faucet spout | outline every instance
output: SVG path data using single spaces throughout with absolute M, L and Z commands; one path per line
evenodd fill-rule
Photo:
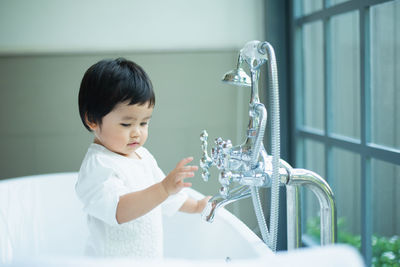
M 249 186 L 243 185 L 242 185 L 230 191 L 229 197 L 223 196 L 220 194 L 215 196 L 211 198 L 204 209 L 202 213 L 202 219 L 208 222 L 213 222 L 215 214 L 219 208 L 222 208 L 228 204 L 232 203 L 238 200 L 250 197 L 251 195 L 251 190 Z

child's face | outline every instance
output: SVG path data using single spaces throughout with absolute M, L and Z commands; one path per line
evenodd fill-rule
M 116 105 L 112 111 L 102 118 L 102 125 L 94 124 L 93 127 L 89 125 L 95 133 L 95 142 L 104 146 L 108 149 L 116 153 L 129 157 L 138 157 L 134 152 L 139 147 L 143 146 L 147 139 L 148 135 L 148 125 L 153 111 L 153 107 L 149 107 L 147 102 L 143 105 L 129 105 L 129 102 L 124 102 Z

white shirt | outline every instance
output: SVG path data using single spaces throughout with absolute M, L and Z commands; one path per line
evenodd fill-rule
M 160 258 L 163 254 L 163 245 L 162 212 L 168 215 L 173 215 L 187 199 L 187 195 L 181 192 L 170 197 L 159 206 L 142 216 L 127 223 L 119 224 L 116 219 L 116 212 L 119 199 L 122 195 L 144 189 L 162 180 L 165 176 L 148 150 L 143 147 L 138 148 L 135 152 L 140 156 L 140 160 L 126 157 L 113 152 L 98 144 L 91 144 L 82 163 L 75 188 L 79 199 L 83 202 L 84 210 L 88 215 L 87 221 L 90 234 L 88 241 L 86 254 L 93 256 L 151 258 Z

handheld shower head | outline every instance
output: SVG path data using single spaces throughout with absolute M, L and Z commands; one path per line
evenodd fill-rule
M 238 86 L 249 87 L 251 87 L 251 79 L 242 68 L 239 67 L 226 73 L 223 77 L 222 81 L 224 82 Z

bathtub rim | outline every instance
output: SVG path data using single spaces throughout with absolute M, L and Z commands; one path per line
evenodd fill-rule
M 233 214 L 224 208 L 220 208 L 215 215 L 215 220 L 222 220 L 227 223 L 231 225 L 234 230 L 240 232 L 245 240 L 251 245 L 258 257 L 263 257 L 273 253 L 263 241 L 242 221 Z M 76 180 L 79 172 L 58 172 L 54 173 L 37 174 L 17 177 L 6 178 L 0 180 L 0 185 L 8 183 L 15 183 L 37 179 L 49 179 L 52 177 L 56 178 L 59 177 L 69 177 Z M 195 189 L 191 188 L 183 188 L 184 192 L 195 199 L 201 199 L 205 197 L 205 195 Z

